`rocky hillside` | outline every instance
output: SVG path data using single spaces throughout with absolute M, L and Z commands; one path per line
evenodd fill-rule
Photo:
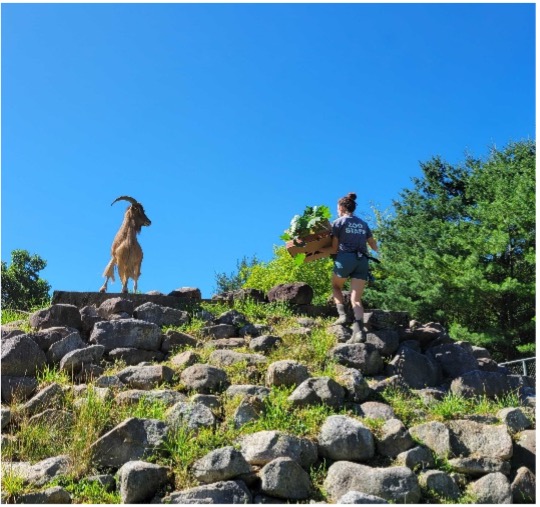
M 2 501 L 14 503 L 535 503 L 535 394 L 533 378 L 512 375 L 490 358 L 489 350 L 454 341 L 440 324 L 412 322 L 404 312 L 367 311 L 364 319 L 368 332 L 365 342 L 354 342 L 349 326 L 333 325 L 333 307 L 312 307 L 310 288 L 302 284 L 286 284 L 265 294 L 250 290 L 220 295 L 211 302 L 201 302 L 198 289 L 181 289 L 168 296 L 179 303 L 164 307 L 165 295 L 99 295 L 99 301 L 72 295 L 72 304 L 58 303 L 32 314 L 28 321 L 2 326 Z

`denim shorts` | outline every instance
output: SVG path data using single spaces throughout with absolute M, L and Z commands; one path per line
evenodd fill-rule
M 363 256 L 359 258 L 356 253 L 340 252 L 342 253 L 338 253 L 334 261 L 334 268 L 333 272 L 340 278 L 351 278 L 355 279 L 368 280 L 368 275 L 369 269 L 367 257 Z

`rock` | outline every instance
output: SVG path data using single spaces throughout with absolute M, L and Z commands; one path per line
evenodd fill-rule
M 119 314 L 128 314 L 129 316 L 133 316 L 134 309 L 134 305 L 132 301 L 121 297 L 114 297 L 103 301 L 97 310 L 98 315 L 103 319 L 106 320 L 110 319 L 112 315 Z
M 461 491 L 451 476 L 444 472 L 437 470 L 429 470 L 429 471 L 422 473 L 418 478 L 420 486 L 432 493 L 434 493 L 439 497 L 449 500 L 457 500 L 461 495 Z
M 197 340 L 193 337 L 187 334 L 170 329 L 168 329 L 165 333 L 161 347 L 161 351 L 166 354 L 176 349 L 179 349 L 185 347 L 196 347 L 198 344 Z
M 60 486 L 56 486 L 54 487 L 48 488 L 40 492 L 24 494 L 17 498 L 17 503 L 24 504 L 70 504 L 72 501 L 69 492 Z
M 258 396 L 248 396 L 243 399 L 233 415 L 234 427 L 238 428 L 252 421 L 259 419 L 264 412 L 265 408 L 264 404 Z
M 102 376 L 96 379 L 95 386 L 99 388 L 124 388 L 125 386 L 116 375 L 112 375 L 108 376 Z
M 268 293 L 268 298 L 269 302 L 275 302 L 280 301 L 287 302 L 294 305 L 306 305 L 310 304 L 313 298 L 313 289 L 308 284 L 301 282 L 296 282 L 292 283 L 286 283 L 275 286 Z
M 103 488 L 106 492 L 113 492 L 116 488 L 116 482 L 114 476 L 110 474 L 100 474 L 98 475 L 94 475 L 86 477 L 86 481 L 89 483 L 96 483 Z
M 430 422 L 414 426 L 409 428 L 409 432 L 413 439 L 418 442 L 427 447 L 434 452 L 436 456 L 443 459 L 447 459 L 450 454 L 450 431 L 445 425 L 439 422 Z
M 40 391 L 21 407 L 21 411 L 26 415 L 30 416 L 46 409 L 51 408 L 55 405 L 60 405 L 64 398 L 64 393 L 60 385 L 56 383 L 52 383 Z
M 286 386 L 288 387 L 301 384 L 301 383 L 309 378 L 309 373 L 307 367 L 297 361 L 291 360 L 280 360 L 270 364 L 267 370 L 266 379 L 266 385 L 271 386 Z
M 336 415 L 327 417 L 323 424 L 318 435 L 319 451 L 322 456 L 334 461 L 365 461 L 373 457 L 375 453 L 375 445 L 372 432 L 368 428 L 358 421 L 348 416 Z
M 388 420 L 393 419 L 396 417 L 394 412 L 391 406 L 384 403 L 378 402 L 369 401 L 363 403 L 360 405 L 361 413 L 361 417 L 372 419 L 381 419 Z
M 327 332 L 335 337 L 338 343 L 347 343 L 352 337 L 352 330 L 347 326 L 339 324 L 335 325 L 334 324 L 327 327 Z
M 215 483 L 188 489 L 178 492 L 174 492 L 163 499 L 162 503 L 183 504 L 248 504 L 252 503 L 252 496 L 249 490 L 246 486 L 243 481 L 221 481 Z
M 191 403 L 198 403 L 204 405 L 209 408 L 213 410 L 217 410 L 217 411 L 221 410 L 221 402 L 220 397 L 215 395 L 195 394 L 191 399 Z
M 203 347 L 207 348 L 216 349 L 229 349 L 242 348 L 247 346 L 247 342 L 245 338 L 240 338 L 236 338 L 218 339 L 209 341 L 204 343 Z
M 15 400 L 19 401 L 23 401 L 31 397 L 37 388 L 38 387 L 38 383 L 36 379 L 32 377 L 28 377 L 8 376 L 2 375 L 0 384 L 1 386 L 1 398 L 3 402 L 10 403 Z
M 306 380 L 297 387 L 287 399 L 295 406 L 305 406 L 317 404 L 325 404 L 329 406 L 337 408 L 342 406 L 345 398 L 345 389 L 332 379 L 328 377 L 313 377 Z
M 497 458 L 503 460 L 511 459 L 512 453 L 512 440 L 505 425 L 488 425 L 466 420 L 453 420 L 446 423 L 450 433 L 450 444 L 452 453 L 456 456 Z
M 1 406 L 1 415 L 0 419 L 1 423 L 1 430 L 2 430 L 10 423 L 11 419 L 11 408 Z
M 26 335 L 19 335 L 2 341 L 1 354 L 1 360 L 2 376 L 18 377 L 33 376 L 45 366 L 46 362 L 46 358 L 45 354 L 35 342 Z
M 31 327 L 35 329 L 43 329 L 52 327 L 63 326 L 72 327 L 81 330 L 82 326 L 81 316 L 77 307 L 73 305 L 63 304 L 54 304 L 48 308 L 40 310 L 32 314 L 29 319 Z
M 409 347 L 401 346 L 396 355 L 389 364 L 386 369 L 387 376 L 399 375 L 407 385 L 414 389 L 420 389 L 426 387 L 431 387 L 439 385 L 442 379 L 441 368 L 435 361 L 428 356 L 422 354 L 415 351 Z
M 391 311 L 386 311 L 375 309 L 364 314 L 364 322 L 369 329 L 389 329 L 406 328 L 409 323 L 409 316 L 407 312 Z
M 170 363 L 173 368 L 183 369 L 193 365 L 200 361 L 200 356 L 192 351 L 185 351 L 175 355 L 170 359 Z
M 277 458 L 286 457 L 290 458 L 298 462 L 305 470 L 317 462 L 317 445 L 310 440 L 305 438 L 301 438 L 278 431 L 261 431 L 240 437 L 239 441 L 242 453 L 247 461 L 253 465 L 265 465 Z
M 224 324 L 231 325 L 237 328 L 242 327 L 248 324 L 248 320 L 246 316 L 240 312 L 236 310 L 230 310 L 221 314 L 216 320 L 216 324 Z
M 510 432 L 515 433 L 528 429 L 532 426 L 531 422 L 523 412 L 520 408 L 504 408 L 497 413 L 497 417 L 505 424 Z
M 208 337 L 213 340 L 218 339 L 222 339 L 231 338 L 237 336 L 237 330 L 235 326 L 227 324 L 219 324 L 203 327 L 201 330 L 202 335 Z
M 376 496 L 363 493 L 355 491 L 350 491 L 337 500 L 336 504 L 388 504 L 388 502 L 382 498 Z
M 337 373 L 336 380 L 345 390 L 345 396 L 346 400 L 355 403 L 360 403 L 368 398 L 372 391 L 367 382 L 359 370 L 352 368 L 348 368 L 337 364 L 336 371 Z
M 345 366 L 358 369 L 363 375 L 377 375 L 383 368 L 383 362 L 381 357 L 374 345 L 365 343 L 360 343 L 356 344 L 339 344 L 329 351 L 329 357 L 338 363 Z
M 195 462 L 192 466 L 192 470 L 193 474 L 198 481 L 205 484 L 215 483 L 221 481 L 226 481 L 251 472 L 251 468 L 242 454 L 232 446 L 228 446 L 214 450 Z
M 170 407 L 179 402 L 187 400 L 187 397 L 183 394 L 177 391 L 167 389 L 155 390 L 147 390 L 133 389 L 131 390 L 121 391 L 115 398 L 116 403 L 133 405 L 141 403 L 146 403 L 151 404 L 156 402 L 160 403 L 166 407 Z
M 382 394 L 386 389 L 390 389 L 398 391 L 406 392 L 410 391 L 410 387 L 408 386 L 400 375 L 394 375 L 389 377 L 383 377 L 381 380 L 377 380 L 382 377 L 377 377 L 375 381 L 370 383 L 369 386 L 374 393 Z
M 311 482 L 308 473 L 295 461 L 289 458 L 277 458 L 264 466 L 260 471 L 260 475 L 262 483 L 261 488 L 264 493 L 279 498 L 290 500 L 300 500 L 308 498 L 311 492 Z
M 417 446 L 401 453 L 396 456 L 395 464 L 405 466 L 414 471 L 421 468 L 421 470 L 433 467 L 435 464 L 432 452 L 427 448 L 423 446 Z
M 101 345 L 93 345 L 70 352 L 63 357 L 60 362 L 60 369 L 70 373 L 80 373 L 87 365 L 91 365 L 99 362 L 103 355 L 105 348 Z
M 177 403 L 168 410 L 166 414 L 168 424 L 173 427 L 185 426 L 188 430 L 196 430 L 208 427 L 213 428 L 216 424 L 216 418 L 210 408 L 202 404 L 181 401 Z
M 166 366 L 160 365 L 154 365 L 152 366 L 131 366 L 124 369 L 117 373 L 118 378 L 131 389 L 149 390 L 154 389 L 165 383 L 169 383 L 172 381 L 174 374 L 174 370 Z
M 83 341 L 78 331 L 70 334 L 51 345 L 46 354 L 46 357 L 49 364 L 59 363 L 65 355 L 72 351 L 86 347 L 86 345 Z
M 74 333 L 79 333 L 78 329 L 62 326 L 57 327 L 52 327 L 26 335 L 36 342 L 41 349 L 45 352 L 49 350 L 52 345 L 66 337 Z
M 226 372 L 222 369 L 204 364 L 196 364 L 185 369 L 181 374 L 181 382 L 189 389 L 197 391 L 198 393 L 209 394 L 213 392 L 220 392 L 226 389 L 229 384 Z
M 249 384 L 242 385 L 238 384 L 233 384 L 227 388 L 227 389 L 223 394 L 228 397 L 240 396 L 244 397 L 247 396 L 255 396 L 262 400 L 264 400 L 270 393 L 270 389 L 262 386 Z
M 188 323 L 190 319 L 188 312 L 173 308 L 161 306 L 151 302 L 146 302 L 135 309 L 133 313 L 134 317 L 137 319 L 153 323 L 159 326 L 179 326 Z
M 75 421 L 75 417 L 73 413 L 65 410 L 50 408 L 36 414 L 29 419 L 29 423 L 32 425 L 42 425 L 46 427 L 57 426 L 69 427 L 73 425 Z
M 453 379 L 459 377 L 468 372 L 478 370 L 478 364 L 476 358 L 469 352 L 459 345 L 454 343 L 455 344 L 444 344 L 429 349 L 427 355 L 441 365 L 443 375 L 448 378 Z
M 168 470 L 166 467 L 142 461 L 129 461 L 122 466 L 118 471 L 119 489 L 121 498 L 123 504 L 140 503 L 145 503 L 152 499 L 158 490 L 168 482 Z
M 525 467 L 522 467 L 517 470 L 516 475 L 511 485 L 511 487 L 513 502 L 517 504 L 526 503 L 536 504 L 536 492 L 535 494 L 536 486 L 535 475 L 530 470 Z
M 394 353 L 399 348 L 399 335 L 397 331 L 392 329 L 385 329 L 381 330 L 374 330 L 367 333 L 366 338 L 366 343 L 372 344 L 379 352 L 381 356 L 388 356 Z
M 397 419 L 388 419 L 382 427 L 380 436 L 378 436 L 376 444 L 378 453 L 383 456 L 390 457 L 395 457 L 399 454 L 415 446 L 414 442 L 407 429 L 401 421 Z
M 161 421 L 150 419 L 128 418 L 100 438 L 90 446 L 94 463 L 97 467 L 112 468 L 118 468 L 127 462 L 142 459 L 157 451 L 164 444 L 168 431 L 167 425 Z
M 82 323 L 81 330 L 84 336 L 89 337 L 95 323 L 104 320 L 99 314 L 97 308 L 94 306 L 86 306 L 80 309 L 81 323 Z
M 512 503 L 512 493 L 510 484 L 507 478 L 501 473 L 491 473 L 470 484 L 468 490 L 475 498 L 475 503 L 482 504 L 507 504 Z
M 246 362 L 246 365 L 255 365 L 267 362 L 266 357 L 260 354 L 254 354 L 242 353 L 231 350 L 214 350 L 210 355 L 208 359 L 208 363 L 218 366 L 230 366 L 237 363 Z
M 191 287 L 182 287 L 174 290 L 169 293 L 168 296 L 176 297 L 184 299 L 189 302 L 190 301 L 201 301 L 202 298 L 200 289 Z
M 511 386 L 509 385 L 508 378 L 505 374 L 501 373 L 477 370 L 466 373 L 452 381 L 450 389 L 453 394 L 465 397 L 475 397 L 484 395 L 490 398 L 500 397 L 511 391 Z
M 329 467 L 327 476 L 324 482 L 324 487 L 332 501 L 336 501 L 350 490 L 376 496 L 395 503 L 418 503 L 421 497 L 421 493 L 417 478 L 409 468 L 405 467 L 375 468 L 346 461 L 337 461 Z
M 514 443 L 512 461 L 512 467 L 515 469 L 525 466 L 534 473 L 536 464 L 536 430 L 523 430 L 517 437 Z
M 156 351 L 151 351 L 134 348 L 116 348 L 109 352 L 108 355 L 109 360 L 113 362 L 118 361 L 122 361 L 129 366 L 135 366 L 144 362 L 159 361 L 163 361 L 164 357 L 163 353 Z
M 39 487 L 43 486 L 57 477 L 67 475 L 69 471 L 70 465 L 68 456 L 62 455 L 45 459 L 33 465 L 23 462 L 3 462 L 2 467 L 3 473 L 11 473 L 22 478 L 24 484 L 29 484 L 33 486 Z
M 122 320 L 97 322 L 94 326 L 89 342 L 104 346 L 107 353 L 116 348 L 139 348 L 139 349 L 156 351 L 160 350 L 162 338 L 160 328 L 154 324 L 134 319 L 126 319 Z
M 281 338 L 275 336 L 267 335 L 263 335 L 258 337 L 250 339 L 249 348 L 257 352 L 270 352 L 274 348 L 281 344 L 282 342 Z
M 239 329 L 238 333 L 240 337 L 257 337 L 269 332 L 270 332 L 270 327 L 265 324 L 253 324 L 249 323 Z
M 500 472 L 507 476 L 510 472 L 510 463 L 497 458 L 479 457 L 459 457 L 448 460 L 448 463 L 454 471 L 465 474 L 472 477 L 479 477 L 489 473 Z

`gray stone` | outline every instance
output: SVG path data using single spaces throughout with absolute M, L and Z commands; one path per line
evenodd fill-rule
M 2 463 L 2 469 L 4 473 L 11 473 L 18 476 L 23 480 L 24 484 L 29 484 L 33 486 L 39 487 L 43 486 L 57 477 L 63 476 L 68 474 L 70 467 L 69 456 L 62 455 L 45 459 L 33 465 L 25 462 L 6 462 Z
M 60 369 L 70 373 L 78 373 L 85 368 L 85 366 L 94 364 L 99 362 L 103 355 L 105 348 L 101 345 L 90 345 L 90 346 L 70 352 L 63 357 L 60 362 Z
M 439 497 L 449 500 L 457 500 L 461 495 L 461 491 L 451 476 L 444 472 L 437 470 L 430 470 L 421 474 L 418 478 L 420 486 Z
M 497 413 L 497 417 L 503 422 L 512 433 L 516 433 L 532 427 L 532 423 L 524 413 L 522 409 L 518 408 L 504 408 Z
M 230 366 L 237 363 L 246 362 L 247 365 L 255 365 L 267 362 L 266 357 L 260 354 L 254 354 L 242 353 L 231 350 L 214 350 L 210 355 L 208 359 L 208 363 L 218 366 Z
M 150 419 L 128 418 L 96 441 L 90 446 L 95 466 L 118 468 L 129 461 L 139 460 L 151 455 L 162 446 L 168 433 L 168 426 L 161 421 Z
M 369 328 L 376 329 L 389 329 L 406 328 L 409 323 L 409 316 L 407 312 L 391 311 L 387 311 L 376 309 L 364 313 L 364 322 Z
M 97 475 L 94 475 L 86 477 L 85 480 L 90 483 L 96 483 L 100 485 L 105 491 L 109 492 L 113 492 L 116 488 L 116 481 L 113 475 L 109 474 L 101 474 Z
M 414 442 L 407 429 L 401 421 L 397 419 L 388 419 L 382 427 L 376 442 L 377 450 L 380 455 L 388 457 L 395 457 L 399 454 L 415 446 Z
M 290 500 L 300 500 L 307 499 L 310 495 L 312 489 L 309 475 L 297 462 L 289 458 L 277 458 L 264 466 L 260 471 L 261 483 L 261 488 L 264 493 L 279 498 Z
M 416 352 L 411 347 L 401 346 L 397 354 L 388 365 L 386 369 L 387 376 L 399 375 L 407 385 L 414 389 L 421 389 L 425 387 L 433 387 L 439 385 L 442 379 L 441 368 L 436 362 L 426 355 Z
M 214 395 L 200 394 L 195 394 L 191 399 L 191 403 L 198 403 L 204 405 L 209 408 L 215 410 L 221 410 L 221 401 L 219 396 Z
M 26 415 L 30 416 L 53 406 L 56 405 L 60 405 L 64 398 L 64 393 L 60 385 L 56 383 L 52 383 L 40 391 L 23 405 L 21 409 Z
M 50 408 L 34 415 L 28 420 L 31 425 L 55 426 L 70 427 L 75 423 L 75 417 L 73 413 L 65 410 Z
M 280 360 L 270 364 L 267 370 L 266 379 L 266 385 L 271 386 L 286 386 L 288 387 L 301 384 L 301 383 L 309 378 L 309 373 L 307 367 L 297 361 L 291 360 Z
M 308 439 L 286 434 L 280 431 L 261 431 L 240 437 L 239 441 L 242 453 L 248 462 L 253 465 L 264 465 L 277 458 L 284 457 L 290 458 L 298 462 L 303 468 L 307 469 L 317 461 L 318 452 L 317 445 Z
M 478 370 L 478 364 L 476 358 L 469 352 L 459 345 L 454 343 L 455 344 L 445 344 L 430 348 L 427 354 L 441 365 L 442 370 L 445 377 L 452 379 L 459 377 L 468 372 Z
M 86 345 L 81 338 L 80 334 L 77 331 L 70 334 L 51 345 L 46 354 L 47 360 L 50 364 L 59 363 L 65 355 L 72 351 L 86 347 Z
M 61 326 L 53 327 L 38 331 L 32 333 L 27 336 L 34 340 L 43 351 L 47 352 L 53 344 L 74 333 L 80 333 L 77 329 L 69 327 Z
M 368 398 L 372 391 L 367 382 L 359 370 L 353 368 L 349 368 L 338 365 L 336 367 L 336 380 L 345 390 L 345 397 L 347 401 L 358 403 L 362 402 Z
M 116 348 L 136 348 L 156 351 L 160 350 L 162 338 L 160 327 L 154 324 L 134 319 L 124 319 L 122 320 L 97 322 L 94 327 L 90 336 L 90 342 L 104 346 L 107 353 Z
M 512 467 L 515 469 L 525 466 L 534 473 L 536 465 L 536 430 L 525 430 L 518 434 L 514 443 L 512 461 Z
M 197 340 L 193 337 L 187 334 L 177 331 L 170 329 L 168 329 L 163 337 L 163 339 L 161 347 L 161 351 L 166 354 L 172 351 L 185 347 L 196 347 L 198 344 Z
M 158 490 L 168 482 L 168 470 L 166 467 L 142 461 L 129 461 L 122 466 L 118 471 L 119 489 L 121 498 L 123 504 L 138 503 L 144 503 L 152 499 Z
M 438 458 L 447 459 L 450 455 L 450 431 L 445 425 L 439 422 L 429 422 L 423 424 L 417 425 L 409 428 L 409 432 L 413 439 L 433 451 Z
M 166 414 L 168 425 L 175 427 L 183 426 L 191 430 L 196 430 L 208 427 L 213 428 L 216 424 L 216 418 L 211 409 L 204 405 L 199 403 L 185 402 L 178 402 L 169 409 Z
M 154 389 L 165 383 L 169 383 L 172 381 L 174 374 L 174 370 L 166 366 L 160 365 L 154 365 L 152 366 L 130 366 L 117 373 L 118 378 L 126 385 L 133 389 L 149 390 Z
M 511 486 L 506 476 L 501 473 L 491 473 L 477 480 L 469 485 L 469 491 L 475 498 L 475 503 L 482 504 L 508 504 L 512 503 L 512 495 Z
M 520 467 L 517 471 L 513 482 L 511 483 L 511 487 L 513 502 L 517 504 L 528 503 L 536 504 L 536 486 L 535 475 L 530 470 L 525 467 Z
M 188 312 L 173 308 L 164 307 L 151 302 L 146 302 L 135 309 L 133 313 L 135 318 L 145 321 L 154 323 L 159 326 L 179 326 L 188 323 L 190 319 Z
M 317 404 L 325 404 L 329 406 L 337 408 L 343 405 L 345 397 L 345 392 L 344 388 L 331 378 L 327 377 L 314 377 L 306 380 L 299 385 L 291 394 L 287 399 L 295 406 L 305 406 Z
M 245 459 L 242 453 L 230 446 L 213 450 L 195 462 L 192 466 L 192 473 L 199 482 L 206 484 L 222 481 L 226 481 L 251 472 L 251 468 Z
M 164 357 L 164 354 L 158 351 L 151 351 L 134 348 L 116 348 L 109 352 L 108 355 L 109 360 L 113 362 L 117 361 L 121 361 L 128 365 L 134 366 L 144 362 L 159 361 L 163 361 Z
M 240 312 L 234 309 L 225 312 L 220 315 L 216 320 L 216 324 L 225 324 L 234 326 L 237 328 L 242 327 L 248 324 L 248 320 L 246 316 Z
M 1 360 L 2 376 L 20 377 L 29 376 L 33 376 L 45 366 L 46 362 L 46 358 L 45 354 L 37 344 L 30 338 L 26 335 L 19 335 L 2 341 L 1 354 Z
M 3 402 L 10 403 L 14 401 L 23 401 L 31 397 L 39 385 L 37 381 L 34 377 L 27 377 L 9 376 L 1 375 L 1 398 Z
M 195 364 L 182 371 L 181 376 L 181 380 L 187 389 L 193 390 L 199 393 L 210 394 L 213 392 L 220 392 L 226 389 L 229 384 L 226 372 L 222 369 L 204 364 Z
M 327 327 L 327 332 L 335 337 L 338 343 L 347 343 L 352 337 L 352 331 L 348 326 L 338 324 L 334 324 Z
M 430 343 L 442 337 L 447 337 L 446 331 L 441 324 L 432 322 L 420 325 L 415 321 L 410 322 L 410 335 L 411 339 L 416 340 L 420 344 L 422 348 L 426 348 Z
M 162 503 L 185 504 L 248 504 L 252 503 L 252 496 L 249 490 L 242 481 L 221 481 L 215 483 L 188 489 L 178 492 L 174 492 L 163 499 Z
M 275 336 L 269 335 L 263 335 L 251 339 L 249 345 L 250 349 L 256 352 L 270 352 L 274 348 L 278 346 L 282 342 L 281 338 Z
M 231 338 L 237 336 L 237 330 L 235 326 L 228 324 L 218 324 L 216 325 L 206 326 L 201 329 L 201 333 L 211 339 L 220 339 Z
M 319 449 L 321 456 L 328 458 L 334 461 L 365 461 L 373 457 L 375 453 L 375 444 L 372 432 L 360 422 L 350 417 L 341 415 L 328 416 L 323 424 L 318 435 Z
M 115 398 L 116 403 L 132 405 L 142 403 L 147 403 L 151 404 L 156 402 L 161 404 L 166 407 L 170 407 L 179 402 L 188 400 L 186 396 L 180 392 L 168 389 L 156 390 L 147 390 L 133 389 L 120 392 Z
M 307 284 L 303 282 L 294 282 L 292 283 L 286 283 L 275 286 L 267 294 L 269 302 L 275 302 L 280 301 L 287 302 L 294 305 L 309 305 L 313 298 L 313 289 Z
M 29 319 L 31 327 L 37 329 L 43 329 L 53 327 L 64 326 L 71 327 L 81 330 L 82 326 L 81 316 L 77 307 L 73 305 L 63 304 L 54 304 L 48 308 L 40 310 L 32 314 Z
M 403 452 L 397 455 L 395 462 L 398 465 L 406 466 L 414 471 L 434 467 L 435 463 L 432 452 L 427 448 L 423 446 L 418 446 Z
M 356 491 L 376 496 L 395 503 L 418 503 L 421 497 L 420 487 L 414 473 L 406 467 L 375 468 L 346 461 L 337 461 L 329 467 L 327 476 L 324 482 L 324 488 L 328 493 L 331 500 L 336 501 L 349 491 Z
M 488 425 L 466 420 L 453 420 L 446 423 L 450 433 L 450 444 L 452 452 L 455 456 L 496 458 L 503 460 L 511 459 L 512 453 L 512 440 L 505 425 Z
M 483 358 L 487 359 L 491 359 L 491 355 L 488 350 L 482 347 L 476 346 L 472 346 L 471 348 L 471 352 L 475 358 L 479 359 Z
M 99 314 L 97 308 L 94 306 L 86 306 L 80 309 L 81 322 L 82 322 L 81 330 L 84 336 L 88 337 L 90 334 L 96 322 L 104 320 Z
M 223 394 L 228 397 L 241 396 L 257 396 L 262 400 L 266 398 L 270 393 L 270 389 L 263 386 L 248 384 L 233 384 L 227 388 L 227 389 Z
M 188 350 L 181 353 L 176 354 L 170 359 L 170 363 L 173 368 L 183 369 L 193 365 L 200 361 L 200 357 L 197 353 Z
M 360 370 L 363 375 L 375 375 L 381 372 L 383 368 L 383 361 L 378 351 L 374 345 L 365 343 L 358 343 L 356 344 L 339 344 L 329 351 L 329 357 L 342 365 Z
M 270 332 L 270 326 L 263 324 L 253 324 L 249 323 L 242 327 L 238 331 L 239 337 L 257 337 L 269 332 Z
M 134 305 L 132 301 L 121 297 L 114 297 L 103 301 L 97 310 L 98 315 L 103 319 L 107 320 L 111 318 L 112 315 L 125 313 L 131 316 L 133 315 Z
M 10 408 L 2 406 L 0 414 L 1 414 L 0 421 L 1 419 L 1 430 L 2 430 L 10 423 L 11 419 L 11 412 Z
M 68 491 L 58 485 L 54 487 L 48 488 L 40 492 L 24 494 L 17 498 L 17 503 L 24 504 L 70 504 L 72 500 Z
M 201 301 L 201 293 L 200 289 L 193 287 L 181 287 L 172 291 L 167 295 L 169 296 L 182 299 L 189 302 L 197 301 Z
M 459 457 L 448 460 L 448 463 L 454 471 L 465 474 L 472 477 L 479 477 L 489 473 L 500 472 L 507 476 L 510 472 L 510 463 L 497 458 L 477 457 Z
M 374 330 L 367 333 L 365 342 L 374 345 L 381 355 L 382 356 L 388 356 L 394 353 L 399 348 L 399 335 L 396 330 L 388 329 L 381 330 Z
M 264 412 L 265 408 L 264 404 L 258 396 L 246 396 L 237 408 L 233 416 L 234 426 L 235 428 L 239 428 L 244 425 L 252 421 L 259 419 Z
M 124 388 L 125 386 L 116 375 L 110 375 L 106 376 L 102 376 L 96 379 L 95 386 L 101 388 Z
M 336 504 L 388 504 L 388 502 L 382 498 L 377 496 L 367 494 L 355 491 L 350 491 L 337 500 Z
M 230 349 L 243 348 L 248 345 L 245 338 L 234 337 L 236 338 L 231 338 L 211 340 L 203 344 L 203 348 L 220 349 Z
M 390 405 L 384 403 L 372 401 L 362 403 L 360 406 L 361 412 L 361 417 L 372 419 L 381 419 L 388 420 L 396 418 L 394 411 Z
M 503 396 L 511 391 L 512 387 L 509 383 L 509 377 L 502 373 L 476 370 L 466 373 L 452 381 L 450 389 L 453 394 L 465 397 L 476 397 L 485 395 L 490 398 L 494 398 Z

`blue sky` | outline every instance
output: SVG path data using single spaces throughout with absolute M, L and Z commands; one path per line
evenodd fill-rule
M 535 4 L 3 4 L 1 15 L 2 142 L 1 203 L 1 259 L 9 262 L 12 249 L 25 249 L 44 258 L 49 266 L 40 274 L 57 290 L 91 291 L 99 289 L 113 239 L 128 203 L 109 204 L 120 195 L 131 195 L 143 204 L 153 224 L 138 236 L 145 254 L 138 290 L 168 292 L 182 286 L 200 287 L 205 298 L 213 294 L 216 272 L 230 272 L 244 255 L 268 261 L 290 219 L 307 205 L 327 204 L 334 210 L 337 199 L 353 190 L 359 195 L 359 214 L 369 219 L 372 205 L 385 210 L 420 172 L 419 163 L 437 155 L 454 164 L 463 160 L 466 152 L 484 158 L 492 146 L 535 137 Z M 111 293 L 121 290 L 119 281 L 109 286 Z

